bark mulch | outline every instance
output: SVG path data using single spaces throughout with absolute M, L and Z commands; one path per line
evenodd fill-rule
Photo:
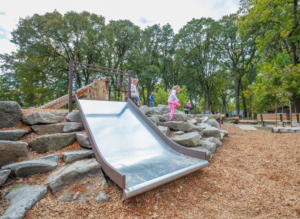
M 300 152 L 300 133 L 274 134 L 261 130 L 254 131 L 248 130 L 242 130 L 237 127 L 224 125 L 222 129 L 229 131 L 229 137 L 224 138 L 222 147 L 218 148 L 216 153 L 210 161 L 210 166 L 177 180 L 122 202 L 122 190 L 113 182 L 106 177 L 109 185 L 106 193 L 109 199 L 108 203 L 94 204 L 88 201 L 85 205 L 76 205 L 69 203 L 61 203 L 48 192 L 45 198 L 40 201 L 27 213 L 25 218 L 145 218 L 300 218 Z M 30 181 L 30 177 L 26 177 L 23 181 Z

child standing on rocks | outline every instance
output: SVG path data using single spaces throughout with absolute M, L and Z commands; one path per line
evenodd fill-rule
M 170 92 L 170 97 L 169 95 L 168 103 L 170 107 L 171 112 L 170 115 L 170 120 L 168 121 L 172 121 L 173 115 L 175 108 L 181 107 L 180 106 L 179 102 L 178 104 L 178 99 L 176 95 L 176 92 L 177 94 L 180 90 L 180 88 L 177 84 L 175 87 L 174 85 Z

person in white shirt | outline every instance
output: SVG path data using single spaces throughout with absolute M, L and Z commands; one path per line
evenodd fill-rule
M 170 107 L 171 111 L 170 116 L 170 120 L 168 121 L 172 121 L 173 115 L 175 108 L 181 107 L 179 106 L 181 105 L 177 102 L 179 101 L 176 95 L 176 92 L 177 94 L 180 90 L 180 88 L 177 84 L 175 87 L 174 85 L 170 92 L 170 97 L 169 95 L 168 103 Z
M 138 80 L 139 79 L 133 79 L 132 82 L 130 92 L 131 90 L 131 98 L 137 105 L 137 101 L 138 103 L 140 99 L 138 94 L 136 86 L 137 86 Z

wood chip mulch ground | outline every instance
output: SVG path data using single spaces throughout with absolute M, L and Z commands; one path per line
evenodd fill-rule
M 250 130 L 242 130 L 237 127 L 224 125 L 222 129 L 229 131 L 229 137 L 224 138 L 222 147 L 217 149 L 216 153 L 210 161 L 210 166 L 177 180 L 122 202 L 122 190 L 112 181 L 107 176 L 108 187 L 105 191 L 109 199 L 109 203 L 94 204 L 88 201 L 85 205 L 77 205 L 59 202 L 50 192 L 27 213 L 25 218 L 146 218 L 300 218 L 300 133 L 274 134 L 261 130 L 254 131 Z M 28 177 L 22 180 L 29 182 L 32 177 Z M 31 176 L 38 178 L 41 182 L 43 177 Z

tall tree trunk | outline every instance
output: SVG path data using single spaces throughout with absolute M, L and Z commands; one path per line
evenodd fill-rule
M 202 88 L 204 99 L 204 115 L 206 112 L 206 93 L 204 88 Z
M 241 83 L 241 90 L 243 105 L 243 114 L 246 118 L 247 115 L 247 111 L 245 97 L 243 93 L 243 89 L 242 82 Z
M 293 99 L 296 109 L 296 113 L 300 113 L 300 98 L 298 98 L 294 95 L 293 94 Z
M 239 94 L 238 89 L 239 91 L 238 87 L 237 78 L 236 66 L 234 63 L 234 75 L 235 87 L 235 91 L 236 107 L 236 116 L 239 116 Z

